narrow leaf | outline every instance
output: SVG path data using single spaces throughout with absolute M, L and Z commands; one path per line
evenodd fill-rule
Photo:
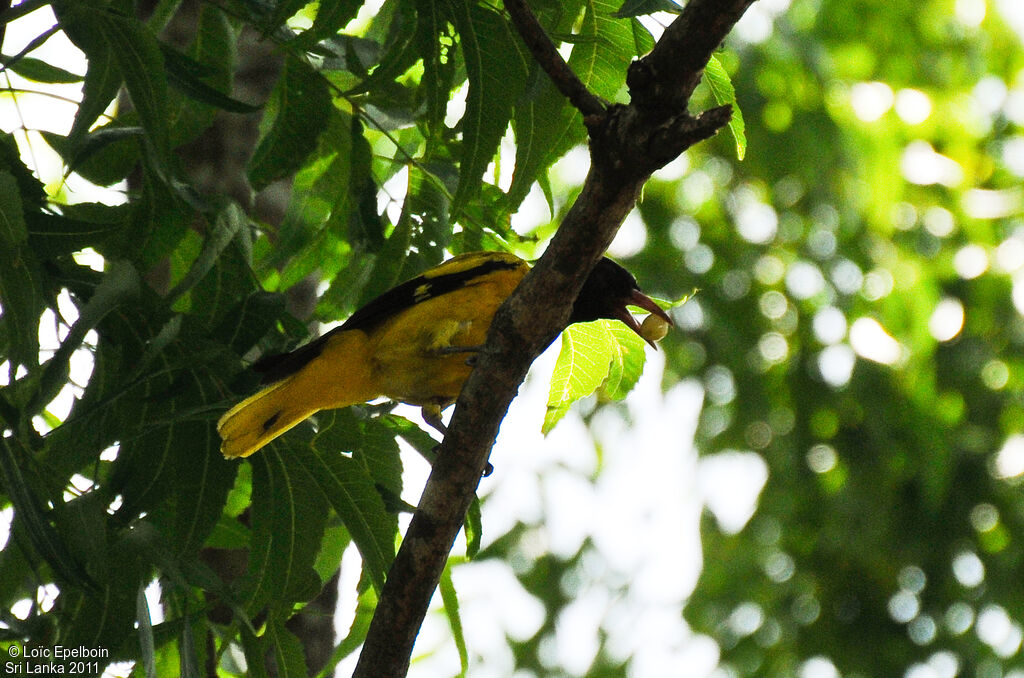
M 161 161 L 168 161 L 170 152 L 169 135 L 170 126 L 167 102 L 167 89 L 165 64 L 156 38 L 146 26 L 135 20 L 103 11 L 96 11 L 97 25 L 103 37 L 111 45 L 113 54 L 123 75 L 126 88 L 154 150 Z
M 332 108 L 331 100 L 325 81 L 303 61 L 295 57 L 290 57 L 285 60 L 285 65 L 272 99 L 275 118 L 256 149 L 250 162 L 249 177 L 255 189 L 259 190 L 276 180 L 290 175 L 303 165 L 310 154 L 316 149 L 319 137 L 325 128 Z
M 275 670 L 275 675 L 279 678 L 307 678 L 308 674 L 302 645 L 297 637 L 285 628 L 283 621 L 278 615 L 274 615 L 274 619 L 268 624 L 263 639 L 267 646 L 267 654 L 273 658 Z
M 308 590 L 309 577 L 319 580 L 312 568 L 322 539 L 327 513 L 327 506 L 317 484 L 307 471 L 312 453 L 308 443 L 292 435 L 269 445 L 252 458 L 253 474 L 252 509 L 252 542 L 245 591 L 246 609 L 254 611 L 271 602 L 285 603 L 309 598 L 316 593 Z
M 712 55 L 705 69 L 706 81 L 715 100 L 720 105 L 729 104 L 732 108 L 732 116 L 728 125 L 736 143 L 737 158 L 742 161 L 745 155 L 747 144 L 745 133 L 745 125 L 741 110 L 737 103 L 735 90 L 727 72 L 718 59 Z
M 230 112 L 241 113 L 251 113 L 260 110 L 260 106 L 246 103 L 235 99 L 205 82 L 202 77 L 209 74 L 209 69 L 189 56 L 161 42 L 160 47 L 166 66 L 168 83 L 192 99 Z
M 462 675 L 466 673 L 469 667 L 468 654 L 456 591 L 451 577 L 451 562 L 449 561 L 442 573 L 439 584 L 439 589 L 441 594 L 445 612 L 459 656 Z
M 617 18 L 626 18 L 646 15 L 658 12 L 666 12 L 677 14 L 681 12 L 682 8 L 677 4 L 671 0 L 625 0 L 620 8 L 614 15 Z
M 155 646 L 151 616 L 145 590 L 146 586 L 141 582 L 137 589 L 136 600 L 136 617 L 138 624 L 138 628 L 141 656 L 146 678 L 156 678 Z
M 27 79 L 35 82 L 44 83 L 67 84 L 82 82 L 85 76 L 76 74 L 38 59 L 30 57 L 24 57 L 6 67 Z
M 469 84 L 465 113 L 461 121 L 463 140 L 461 150 L 459 183 L 453 202 L 453 212 L 457 212 L 478 193 L 481 178 L 494 157 L 511 118 L 512 105 L 526 84 L 528 62 L 523 44 L 515 38 L 508 23 L 502 15 L 481 5 L 460 0 L 449 0 L 458 31 Z
M 18 184 L 12 175 L 0 170 L 0 305 L 3 309 L 3 314 L 0 318 L 0 338 L 6 338 L 11 364 L 11 374 L 19 363 L 31 369 L 38 364 L 39 357 L 38 328 L 40 315 L 46 305 L 43 294 L 43 273 L 35 254 L 28 245 L 28 232 L 23 213 Z
M 42 503 L 29 485 L 21 469 L 23 461 L 19 461 L 16 447 L 24 458 L 29 452 L 16 438 L 2 438 L 0 442 L 0 480 L 15 511 L 15 518 L 24 524 L 33 548 L 49 565 L 57 577 L 82 589 L 96 589 L 96 584 L 89 577 L 66 544 L 48 520 L 42 509 Z
M 340 453 L 339 449 L 320 449 L 327 442 L 318 436 L 312 454 L 301 456 L 301 462 L 347 528 L 363 559 L 365 567 L 378 591 L 383 587 L 385 575 L 394 557 L 394 543 L 395 527 L 375 486 L 374 480 L 365 466 Z

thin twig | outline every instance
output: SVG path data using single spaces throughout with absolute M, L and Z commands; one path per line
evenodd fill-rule
M 535 59 L 559 90 L 584 117 L 602 114 L 605 110 L 605 104 L 585 86 L 568 65 L 558 52 L 555 46 L 535 16 L 523 0 L 504 0 L 504 4 L 517 30 Z

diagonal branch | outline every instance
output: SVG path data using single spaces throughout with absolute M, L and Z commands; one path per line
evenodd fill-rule
M 504 4 L 514 25 L 536 61 L 551 79 L 557 88 L 583 116 L 598 115 L 604 112 L 605 106 L 601 99 L 592 93 L 576 75 L 557 51 L 556 47 L 524 0 L 504 0 Z
M 399 678 L 406 675 L 413 645 L 453 544 L 475 492 L 500 425 L 533 360 L 567 322 L 572 304 L 590 270 L 607 248 L 651 173 L 693 144 L 713 134 L 729 120 L 729 107 L 714 109 L 694 118 L 687 113 L 686 104 L 711 54 L 753 0 L 691 0 L 648 57 L 633 64 L 628 79 L 634 102 L 596 111 L 587 120 L 591 141 L 591 166 L 584 187 L 542 257 L 498 311 L 489 332 L 486 346 L 462 392 L 418 507 L 387 578 L 353 678 Z M 540 26 L 522 28 L 514 18 L 528 45 Z M 506 7 L 521 5 L 521 0 L 507 0 Z

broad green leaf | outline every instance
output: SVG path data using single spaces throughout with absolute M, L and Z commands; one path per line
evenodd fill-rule
M 106 520 L 109 498 L 100 492 L 90 491 L 56 506 L 53 511 L 54 522 L 64 541 L 93 580 L 102 581 L 108 578 L 110 573 L 110 555 Z
M 69 646 L 110 647 L 135 636 L 137 589 L 147 583 L 142 577 L 148 568 L 141 560 L 137 551 L 132 550 L 128 537 L 130 531 L 125 530 L 121 538 L 110 543 L 109 550 L 118 556 L 110 559 L 110 575 L 99 584 L 102 590 L 95 592 L 72 589 L 62 592 L 62 597 L 67 596 L 67 615 L 63 621 L 61 641 Z
M 620 322 L 608 322 L 607 327 L 612 339 L 611 346 L 611 359 L 608 376 L 601 388 L 602 395 L 612 400 L 621 400 L 632 390 L 642 374 L 646 356 L 646 344 L 643 339 L 630 329 Z
M 346 528 L 342 525 L 329 526 L 325 531 L 323 540 L 314 567 L 322 582 L 328 582 L 338 570 L 345 550 L 352 541 L 351 536 Z
M 641 376 L 645 359 L 645 342 L 632 331 L 617 321 L 599 320 L 594 322 L 573 324 L 563 332 L 561 349 L 552 378 L 546 415 L 542 430 L 546 435 L 565 414 L 574 402 L 593 393 L 600 388 L 603 396 L 616 400 L 625 397 Z
M 604 381 L 609 373 L 613 341 L 606 324 L 602 321 L 573 324 L 562 333 L 562 344 L 551 381 L 546 415 L 542 428 L 544 434 L 549 433 L 574 402 L 593 393 Z
M 461 669 L 463 675 L 468 671 L 469 665 L 468 652 L 464 635 L 457 594 L 452 579 L 451 571 L 452 567 L 452 562 L 450 558 L 442 573 L 439 584 L 439 589 L 441 594 L 445 612 L 459 656 Z
M 30 57 L 24 57 L 6 67 L 33 82 L 66 84 L 82 82 L 85 76 L 76 74 L 42 60 Z
M 9 173 L 3 170 L 0 174 L 0 245 L 8 248 L 17 247 L 27 243 L 28 239 L 28 230 L 25 223 L 18 185 L 14 177 Z
M 249 177 L 255 189 L 262 189 L 274 181 L 291 175 L 306 163 L 307 159 L 317 146 L 320 135 L 325 129 L 332 110 L 331 100 L 325 81 L 301 59 L 291 56 L 286 58 L 284 68 L 265 115 L 273 115 L 273 120 L 260 141 L 249 164 Z
M 262 640 L 266 646 L 265 655 L 272 657 L 275 670 L 275 675 L 279 678 L 307 678 L 308 674 L 302 645 L 297 637 L 286 628 L 280 614 L 274 614 L 267 626 Z
M 256 345 L 258 341 L 274 328 L 278 320 L 286 311 L 284 295 L 259 291 L 255 291 L 222 314 L 220 322 L 212 329 L 211 338 L 223 343 L 239 356 L 244 355 Z
M 630 22 L 634 37 L 635 52 L 636 56 L 641 57 L 650 52 L 655 47 L 655 40 L 649 30 L 637 19 L 633 18 Z
M 495 154 L 511 119 L 512 105 L 526 84 L 529 62 L 523 45 L 514 35 L 510 26 L 502 15 L 481 5 L 465 0 L 448 0 L 459 34 L 460 44 L 469 83 L 465 112 L 460 123 L 462 132 L 459 184 L 454 197 L 452 210 L 456 213 L 479 192 L 480 180 Z
M 312 568 L 323 536 L 328 508 L 318 480 L 310 474 L 310 468 L 316 469 L 316 458 L 310 445 L 293 433 L 268 445 L 250 459 L 253 467 L 252 516 L 253 543 L 250 548 L 249 567 L 243 591 L 246 609 L 254 612 L 270 602 L 283 603 L 310 599 L 317 592 L 309 590 L 310 577 L 319 580 Z
M 33 213 L 43 208 L 48 200 L 41 182 L 23 162 L 16 142 L 12 134 L 0 134 L 0 171 L 6 171 L 15 179 L 23 212 L 28 213 Z
M 745 125 L 740 107 L 737 102 L 735 90 L 727 72 L 718 59 L 712 55 L 705 69 L 705 78 L 714 99 L 720 105 L 729 104 L 732 108 L 732 116 L 728 126 L 734 138 L 736 145 L 737 158 L 742 161 L 745 155 L 747 144 L 745 133 Z

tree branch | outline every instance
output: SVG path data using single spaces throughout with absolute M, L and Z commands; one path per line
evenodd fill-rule
M 535 59 L 563 95 L 585 116 L 602 114 L 605 109 L 604 103 L 587 88 L 563 59 L 537 19 L 523 0 L 504 0 L 504 4 L 514 25 Z
M 590 270 L 607 248 L 650 174 L 693 144 L 713 134 L 729 120 L 730 107 L 713 109 L 695 118 L 686 113 L 686 104 L 711 54 L 753 0 L 691 0 L 652 52 L 629 71 L 629 83 L 634 101 L 585 116 L 591 139 L 591 167 L 583 188 L 541 259 L 497 312 L 489 332 L 486 347 L 463 389 L 418 507 L 390 571 L 353 678 L 397 678 L 406 675 L 414 641 L 481 476 L 502 420 L 532 362 L 567 322 L 571 306 Z M 520 0 L 511 0 L 505 5 L 514 7 Z

